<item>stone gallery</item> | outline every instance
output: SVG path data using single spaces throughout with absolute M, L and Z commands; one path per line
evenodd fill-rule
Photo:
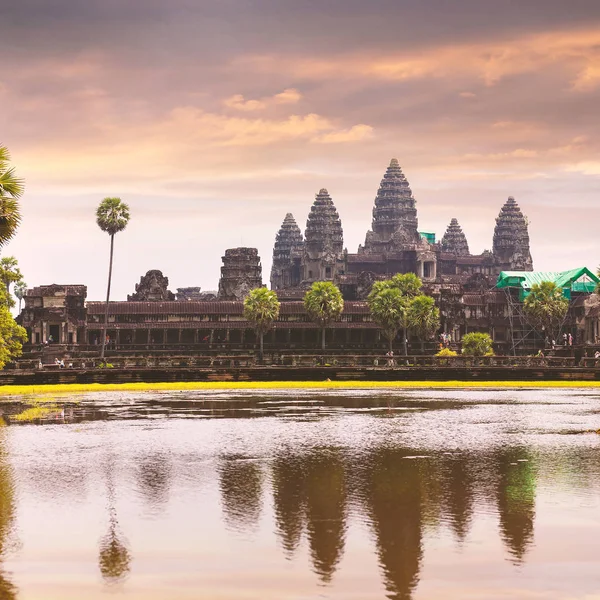
M 433 297 L 440 309 L 442 330 L 456 343 L 468 331 L 490 332 L 499 352 L 528 352 L 540 338 L 522 318 L 522 275 L 533 271 L 527 220 L 512 196 L 500 208 L 493 235 L 492 249 L 476 256 L 470 253 L 468 241 L 456 218 L 452 218 L 442 238 L 437 242 L 435 234 L 419 230 L 415 197 L 397 160 L 392 158 L 376 193 L 371 228 L 355 254 L 344 248 L 342 223 L 328 190 L 320 189 L 312 203 L 303 235 L 292 214 L 288 213 L 275 237 L 270 284 L 282 303 L 280 317 L 265 340 L 272 348 L 314 348 L 318 339 L 318 327 L 309 321 L 301 300 L 312 282 L 331 281 L 341 289 L 346 303 L 340 319 L 331 325 L 329 348 L 371 348 L 383 345 L 378 328 L 371 320 L 365 300 L 374 282 L 401 273 L 415 273 L 422 279 L 424 292 Z M 149 270 L 125 301 L 111 301 L 107 329 L 110 350 L 143 348 L 246 347 L 256 343 L 251 325 L 243 318 L 243 299 L 251 289 L 263 286 L 261 262 L 256 248 L 227 248 L 222 258 L 221 275 L 217 292 L 202 292 L 199 287 L 178 288 L 176 292 L 168 290 L 168 278 L 159 271 Z M 57 343 L 84 346 L 99 344 L 104 316 L 104 302 L 85 302 L 86 288 L 80 285 L 49 285 L 28 289 L 20 321 L 29 333 L 31 344 Z M 586 314 L 594 314 L 591 292 L 598 278 L 585 268 L 569 272 L 562 286 L 572 302 L 566 327 L 578 342 L 590 341 Z M 498 286 L 500 273 L 513 273 L 515 285 Z M 547 273 L 552 281 L 565 274 Z

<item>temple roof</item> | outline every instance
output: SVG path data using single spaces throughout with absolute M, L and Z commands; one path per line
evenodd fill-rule
M 465 235 L 456 218 L 453 217 L 441 241 L 443 251 L 450 252 L 459 256 L 468 256 L 470 253 L 468 243 Z

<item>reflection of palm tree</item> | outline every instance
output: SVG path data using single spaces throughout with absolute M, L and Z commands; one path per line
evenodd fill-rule
M 171 475 L 171 464 L 167 456 L 159 453 L 143 457 L 140 463 L 137 478 L 139 487 L 149 505 L 153 510 L 157 510 L 167 504 L 169 499 Z
M 116 509 L 116 499 L 115 488 L 113 478 L 114 465 L 112 459 L 109 459 L 106 470 L 107 495 L 109 514 L 109 532 L 100 540 L 99 566 L 102 576 L 107 583 L 116 583 L 124 579 L 130 571 L 130 554 L 124 542 L 119 538 L 118 531 L 118 521 Z
M 4 420 L 0 416 L 0 558 L 4 555 L 8 537 L 12 531 L 14 523 L 14 489 L 13 472 L 7 460 L 6 442 L 5 437 L 7 433 Z M 0 599 L 5 600 L 11 600 L 17 597 L 17 591 L 10 581 L 7 579 L 0 568 Z
M 533 540 L 535 509 L 536 475 L 534 466 L 529 455 L 525 449 L 517 448 L 500 451 L 496 459 L 499 476 L 497 496 L 501 533 L 509 551 L 517 562 L 521 562 L 529 546 Z
M 220 484 L 222 504 L 226 519 L 232 526 L 247 526 L 258 521 L 262 505 L 262 471 L 256 463 L 248 460 L 240 460 L 233 457 L 223 459 L 220 469 Z
M 363 461 L 361 487 L 365 502 L 377 537 L 378 553 L 386 581 L 386 588 L 393 600 L 409 600 L 417 584 L 422 556 L 421 546 L 423 507 L 422 493 L 423 485 L 420 460 L 402 459 L 406 452 L 395 450 L 379 450 Z
M 329 582 L 343 553 L 346 527 L 346 492 L 344 466 L 342 459 L 336 451 L 321 449 L 305 458 L 307 528 L 311 553 L 315 570 L 324 582 Z
M 276 524 L 284 549 L 289 556 L 295 551 L 300 541 L 305 521 L 304 512 L 306 496 L 305 489 L 305 473 L 303 469 L 302 460 L 298 457 L 281 455 L 274 460 L 272 471 L 273 494 Z

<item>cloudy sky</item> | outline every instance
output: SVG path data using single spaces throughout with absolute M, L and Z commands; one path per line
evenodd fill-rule
M 20 233 L 2 252 L 18 257 L 28 284 L 86 283 L 90 300 L 103 298 L 110 241 L 95 225 L 94 210 L 104 196 L 119 196 L 131 206 L 132 220 L 126 231 L 117 235 L 113 298 L 125 298 L 145 271 L 156 268 L 169 277 L 171 289 L 188 286 L 216 289 L 224 249 L 242 245 L 259 247 L 265 282 L 269 277 L 273 239 L 287 211 L 292 212 L 303 230 L 316 191 L 326 186 L 339 210 L 350 253 L 365 239 L 377 186 L 391 157 L 398 158 L 417 199 L 420 229 L 442 234 L 451 218 L 457 216 L 475 253 L 491 247 L 495 216 L 509 195 L 514 195 L 529 220 L 535 268 L 551 270 L 600 264 L 600 2 L 595 0 L 232 0 L 23 0 L 0 3 L 0 47 L 4 61 L 0 74 L 0 143 L 10 148 L 15 166 L 27 185 Z

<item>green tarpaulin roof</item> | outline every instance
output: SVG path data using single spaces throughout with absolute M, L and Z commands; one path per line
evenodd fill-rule
M 496 286 L 497 288 L 518 287 L 527 295 L 533 285 L 548 281 L 554 282 L 557 286 L 569 291 L 569 297 L 571 291 L 592 293 L 600 280 L 594 273 L 585 267 L 560 272 L 552 272 L 534 271 L 530 272 L 520 271 L 504 271 L 500 273 Z M 578 281 L 583 277 L 584 281 Z

